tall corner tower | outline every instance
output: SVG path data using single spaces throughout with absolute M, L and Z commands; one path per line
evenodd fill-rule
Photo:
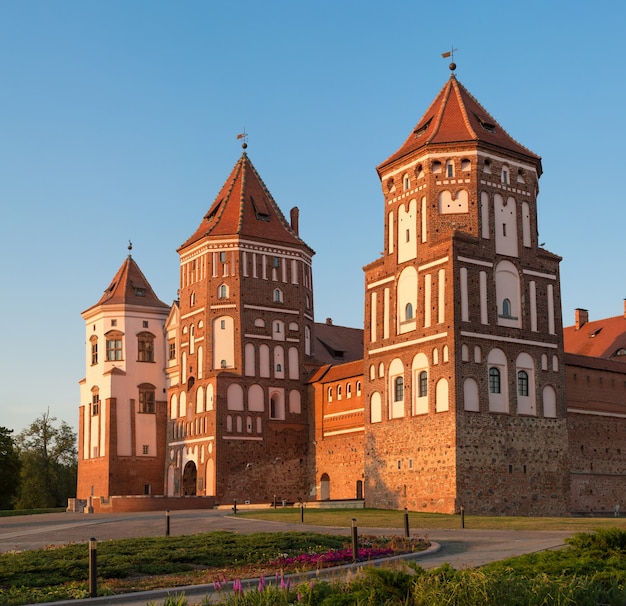
M 180 257 L 180 301 L 167 323 L 169 359 L 167 365 L 169 407 L 167 477 L 168 495 L 213 495 L 218 503 L 237 501 L 269 502 L 275 497 L 293 500 L 306 495 L 306 457 L 308 437 L 304 365 L 311 352 L 313 324 L 312 250 L 298 236 L 298 208 L 293 209 L 288 223 L 244 151 L 197 230 L 178 250 Z
M 163 474 L 165 458 L 166 401 L 164 324 L 169 312 L 169 306 L 159 300 L 137 264 L 129 254 L 98 302 L 82 313 L 86 328 L 86 376 L 80 383 L 79 448 L 77 497 L 83 499 L 121 495 L 164 494 Z
M 539 246 L 537 224 L 538 180 L 542 171 L 540 158 L 510 137 L 452 74 L 402 146 L 377 168 L 384 195 L 384 254 L 365 268 L 365 381 L 367 401 L 365 446 L 366 494 L 369 505 L 451 513 L 463 506 L 469 512 L 486 514 L 555 515 L 568 512 L 567 432 L 559 268 L 560 258 Z

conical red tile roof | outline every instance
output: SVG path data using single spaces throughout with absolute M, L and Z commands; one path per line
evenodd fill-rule
M 148 281 L 133 258 L 129 254 L 115 275 L 109 286 L 104 292 L 97 304 L 92 307 L 104 305 L 123 304 L 128 304 L 169 309 L 170 306 L 159 300 Z
M 244 152 L 236 164 L 212 205 L 194 234 L 181 246 L 180 250 L 208 236 L 244 236 L 298 246 L 306 245 L 288 223 L 245 152 Z
M 400 149 L 377 167 L 379 173 L 387 165 L 423 147 L 431 145 L 467 142 L 482 142 L 491 146 L 505 149 L 527 157 L 537 164 L 539 174 L 541 174 L 541 158 L 513 139 L 453 75 L 452 75 L 431 104 Z

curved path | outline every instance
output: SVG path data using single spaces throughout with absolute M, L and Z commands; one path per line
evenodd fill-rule
M 166 517 L 164 512 L 140 512 L 128 514 L 90 514 L 62 513 L 0 518 L 0 553 L 33 549 L 70 543 L 87 543 L 91 537 L 99 541 L 134 537 L 166 535 Z M 427 536 L 434 546 L 430 549 L 418 555 L 420 565 L 426 568 L 436 567 L 446 562 L 457 568 L 475 567 L 490 562 L 527 553 L 560 547 L 575 531 L 522 531 L 461 529 L 451 530 L 411 528 L 412 535 Z M 195 510 L 191 511 L 173 511 L 170 515 L 170 535 L 179 535 L 224 530 L 242 533 L 259 532 L 303 531 L 339 534 L 350 536 L 351 528 L 344 528 L 284 523 L 231 516 L 229 510 Z M 145 604 L 149 601 L 156 604 L 161 603 L 168 593 L 175 594 L 177 590 L 171 589 L 167 591 L 148 592 L 67 602 L 55 602 L 57 606 L 68 604 L 78 606 L 82 603 L 97 606 L 102 604 L 133 605 Z M 185 588 L 185 593 L 190 599 L 194 593 L 199 603 L 209 588 L 197 587 L 192 590 Z M 403 533 L 403 529 L 367 529 L 360 531 L 369 534 Z

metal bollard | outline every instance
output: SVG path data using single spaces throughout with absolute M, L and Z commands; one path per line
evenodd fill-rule
M 300 523 L 303 524 L 304 524 L 304 503 L 301 502 L 300 505 Z
M 170 537 L 170 510 L 166 510 L 166 536 Z
M 236 515 L 237 513 L 237 499 L 234 499 L 233 513 Z
M 405 536 L 408 540 L 410 538 L 409 517 L 408 510 L 405 506 L 404 511 L 404 524 Z
M 465 527 L 465 511 L 463 506 L 462 505 L 460 509 L 461 517 L 461 528 L 464 529 Z
M 97 542 L 95 538 L 90 538 L 89 543 L 89 597 L 93 598 L 97 597 Z
M 357 520 L 354 518 L 352 518 L 352 546 L 353 562 L 357 563 L 358 557 L 358 539 Z

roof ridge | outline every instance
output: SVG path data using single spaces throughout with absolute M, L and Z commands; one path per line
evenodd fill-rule
M 428 140 L 429 143 L 438 133 L 442 123 L 443 117 L 450 94 L 451 84 L 450 85 L 451 80 L 450 78 L 447 85 L 443 87 L 441 102 L 439 103 L 438 114 L 435 119 L 433 126 L 433 130 Z M 439 99 L 438 95 L 433 103 Z
M 461 88 L 466 89 L 459 83 L 453 74 L 450 79 L 454 82 L 453 87 L 455 91 L 457 98 L 465 124 L 469 132 L 473 135 L 474 139 L 478 139 L 479 138 L 478 134 L 472 126 L 468 115 L 466 106 L 462 99 L 461 92 Z M 482 109 L 482 105 L 475 99 L 471 95 L 468 90 L 467 92 Z
M 457 80 L 458 85 L 470 98 L 473 102 L 477 104 L 480 109 L 485 112 L 486 115 L 491 117 L 494 121 L 497 127 L 498 127 L 516 144 L 528 152 L 531 156 L 539 157 L 537 154 L 521 143 L 510 134 L 495 118 L 462 83 Z
M 305 244 L 298 234 L 294 231 L 289 221 L 288 221 L 273 197 L 251 160 L 246 155 L 251 168 L 271 203 L 281 222 L 292 236 L 298 239 L 301 243 Z

